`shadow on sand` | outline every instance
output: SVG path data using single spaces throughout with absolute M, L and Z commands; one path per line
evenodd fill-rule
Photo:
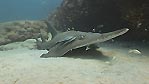
M 94 49 L 85 50 L 85 47 L 83 47 L 81 48 L 75 49 L 65 54 L 63 57 L 75 58 L 86 59 L 91 59 L 104 61 L 108 61 L 112 60 L 112 57 L 106 56 L 102 54 L 103 53 Z

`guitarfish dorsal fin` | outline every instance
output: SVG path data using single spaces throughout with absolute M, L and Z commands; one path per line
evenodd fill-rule
M 53 37 L 54 37 L 59 33 L 61 32 L 59 31 L 53 26 L 51 22 L 47 22 L 46 20 L 46 23 L 48 27 L 48 30 L 51 34 L 53 39 Z

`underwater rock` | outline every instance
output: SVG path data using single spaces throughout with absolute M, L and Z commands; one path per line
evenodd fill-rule
M 41 37 L 47 39 L 48 37 L 47 26 L 44 21 L 11 21 L 13 22 L 8 22 L 0 23 L 0 45 L 4 45 L 10 43 L 22 41 L 24 41 L 28 39 L 32 39 L 34 38 Z
M 148 34 L 149 36 L 149 31 L 145 31 L 148 30 L 149 30 L 149 19 L 148 17 L 149 13 L 148 9 L 149 10 L 148 0 L 104 0 L 63 0 L 63 1 L 59 8 L 49 15 L 48 20 L 52 25 L 52 27 L 53 27 L 60 31 L 74 30 L 88 32 L 92 32 L 93 28 L 95 32 L 107 32 L 115 30 L 126 27 L 131 29 L 130 30 L 130 31 L 121 38 L 118 38 L 118 40 L 123 40 L 138 41 L 149 40 Z M 99 25 L 103 25 L 104 26 L 99 26 Z
M 130 54 L 134 54 L 141 55 L 142 54 L 141 51 L 140 51 L 136 49 L 131 49 L 128 51 Z
M 120 12 L 117 8 L 114 2 L 110 0 L 93 0 L 95 1 L 89 0 L 64 0 L 59 8 L 53 13 L 49 15 L 48 21 L 51 21 L 55 28 L 61 31 L 66 31 L 68 28 L 72 30 L 72 28 L 79 31 L 90 32 L 95 28 L 96 32 L 97 32 L 102 29 L 98 29 L 97 26 L 100 25 L 105 25 L 103 29 L 101 30 L 107 30 L 104 32 L 108 32 L 113 30 L 117 30 L 118 28 L 114 25 L 118 25 L 118 24 L 120 21 Z M 110 28 L 110 29 L 108 28 L 109 26 Z
M 36 43 L 35 39 L 28 39 L 28 40 L 21 42 L 16 42 L 5 45 L 1 45 L 0 47 L 0 51 L 5 51 L 17 49 L 22 49 L 22 48 L 26 49 L 24 48 L 32 50 L 33 49 L 37 49 Z

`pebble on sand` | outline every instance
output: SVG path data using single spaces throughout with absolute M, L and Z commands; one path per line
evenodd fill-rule
M 141 51 L 140 51 L 136 49 L 131 49 L 127 52 L 129 53 L 136 54 L 140 55 L 141 53 L 142 55 Z

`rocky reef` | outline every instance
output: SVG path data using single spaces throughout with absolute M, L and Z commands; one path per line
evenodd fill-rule
M 14 21 L 12 22 L 8 22 L 0 23 L 0 45 L 3 45 L 14 42 L 24 41 L 28 39 L 39 38 L 37 37 L 42 37 L 46 39 L 48 38 L 47 26 L 44 21 Z
M 118 40 L 133 41 L 141 41 L 145 42 L 149 41 L 149 14 L 148 9 L 149 11 L 149 4 L 147 0 L 64 0 L 61 4 L 56 10 L 49 14 L 48 18 L 43 21 L 42 20 L 34 21 L 16 21 L 0 23 L 0 45 L 4 45 L 9 43 L 21 41 L 24 41 L 28 39 L 41 37 L 45 39 L 49 38 L 48 37 L 47 35 L 49 31 L 50 33 L 50 28 L 53 29 L 60 31 L 75 30 L 77 30 L 85 32 L 102 32 L 102 33 L 116 30 L 128 27 L 130 29 L 128 33 L 122 36 L 122 38 L 118 38 Z
M 98 32 L 108 32 L 114 30 L 120 29 L 126 27 L 130 29 L 129 33 L 123 36 L 125 38 L 119 40 L 125 40 L 134 41 L 132 40 L 139 41 L 144 41 L 149 40 L 149 36 L 148 38 L 149 32 L 149 16 L 148 18 L 149 12 L 148 13 L 149 8 L 149 4 L 147 0 L 63 0 L 63 1 L 58 9 L 56 10 L 51 14 L 49 16 L 48 20 L 57 30 L 62 31 L 71 30 L 71 29 L 83 31 Z

